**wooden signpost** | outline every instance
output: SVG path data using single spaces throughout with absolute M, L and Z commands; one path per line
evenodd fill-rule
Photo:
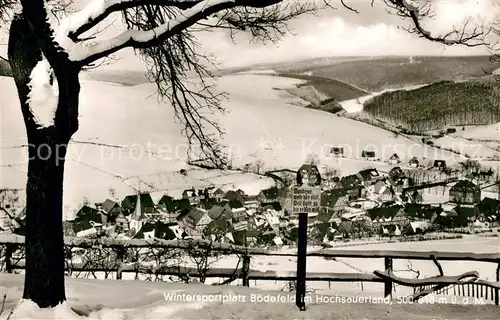
M 307 244 L 308 222 L 308 213 L 317 213 L 320 207 L 321 191 L 321 187 L 311 186 L 297 186 L 292 189 L 292 214 L 298 214 L 299 218 L 298 239 L 297 264 L 296 302 L 297 307 L 303 312 L 305 309 L 306 276 Z

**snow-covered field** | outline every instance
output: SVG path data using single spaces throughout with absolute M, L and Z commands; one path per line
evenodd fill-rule
M 463 137 L 467 139 L 496 141 L 500 143 L 500 123 L 495 123 L 497 124 L 493 124 L 485 126 L 478 126 L 467 128 L 459 134 Z
M 264 319 L 303 319 L 340 319 L 383 318 L 387 317 L 395 319 L 492 319 L 498 316 L 498 307 L 487 305 L 492 303 L 484 299 L 485 305 L 474 305 L 473 299 L 464 305 L 444 305 L 440 303 L 428 303 L 424 305 L 407 304 L 395 297 L 410 294 L 408 289 L 396 285 L 392 306 L 382 302 L 376 303 L 365 303 L 361 309 L 358 304 L 335 302 L 335 298 L 344 297 L 372 299 L 382 298 L 383 293 L 383 284 L 332 283 L 330 290 L 327 283 L 307 282 L 310 298 L 306 313 L 298 313 L 293 303 L 294 295 L 280 290 L 284 284 L 267 281 L 250 282 L 250 288 L 238 286 L 207 286 L 199 284 L 181 284 L 125 280 L 120 281 L 79 279 L 68 278 L 66 282 L 68 303 L 75 311 L 92 319 L 229 319 L 255 318 Z M 500 239 L 468 236 L 462 239 L 422 242 L 379 244 L 350 247 L 350 250 L 399 250 L 495 253 L 500 251 Z M 308 258 L 307 268 L 309 272 L 370 272 L 384 268 L 382 259 L 338 259 L 334 261 L 317 258 Z M 482 279 L 494 281 L 496 265 L 488 263 L 441 261 L 445 275 L 454 275 L 473 270 L 478 271 Z M 22 294 L 23 275 L 11 275 L 1 274 L 0 279 L 0 288 L 2 295 L 6 294 L 5 311 L 6 313 L 18 303 Z M 251 268 L 264 271 L 271 270 L 295 270 L 296 260 L 285 257 L 265 257 L 253 260 Z M 433 263 L 428 261 L 412 261 L 410 267 L 421 272 L 420 278 L 437 275 L 437 269 Z M 12 319 L 35 319 L 34 308 L 24 301 Z M 404 260 L 396 261 L 394 267 L 397 275 L 408 277 L 415 276 L 410 272 L 396 271 L 408 269 L 409 262 Z M 45 317 L 75 319 L 76 317 L 69 314 L 70 310 L 59 307 L 56 314 L 50 314 L 46 311 Z M 265 298 L 283 299 L 282 302 L 257 302 L 258 297 Z M 235 259 L 228 259 L 218 264 L 235 267 Z M 183 300 L 182 293 L 205 302 Z M 334 302 L 325 302 L 325 297 L 330 297 Z M 459 297 L 458 303 L 466 301 Z M 6 314 L 2 314 L 0 318 L 5 319 Z M 237 299 L 238 295 L 247 297 Z M 43 315 L 37 314 L 38 319 Z
M 138 189 L 162 192 L 172 191 L 177 193 L 184 188 L 215 182 L 252 191 L 268 186 L 272 181 L 253 175 L 245 175 L 237 173 L 221 173 L 217 179 L 210 178 L 211 173 L 197 171 L 196 179 L 189 174 L 186 178 L 176 172 L 186 167 L 186 141 L 181 134 L 181 125 L 175 122 L 172 110 L 167 104 L 158 102 L 153 84 L 126 86 L 116 83 L 83 80 L 81 93 L 80 128 L 70 145 L 65 180 L 65 207 L 70 208 L 78 207 L 85 195 L 90 201 L 101 201 L 109 196 L 109 189 L 113 187 L 116 197 L 122 198 Z M 297 169 L 312 152 L 320 157 L 321 165 L 335 166 L 344 174 L 354 173 L 370 165 L 387 170 L 391 167 L 383 162 L 396 151 L 404 161 L 414 156 L 430 158 L 444 158 L 450 162 L 457 161 L 462 158 L 452 153 L 431 148 L 402 137 L 395 137 L 385 130 L 320 111 L 295 106 L 291 104 L 303 103 L 300 99 L 275 88 L 289 88 L 301 81 L 268 75 L 241 74 L 224 76 L 218 80 L 218 89 L 229 93 L 229 99 L 223 103 L 229 112 L 218 119 L 227 133 L 223 142 L 226 146 L 234 167 L 242 167 L 259 159 L 264 161 L 266 169 L 284 168 Z M 26 144 L 25 132 L 13 79 L 0 77 L 2 121 L 1 156 L 2 172 L 1 187 L 23 188 L 26 180 L 26 149 L 19 146 Z M 335 159 L 328 156 L 331 146 L 343 145 L 349 159 Z M 361 151 L 366 149 L 374 150 L 382 161 L 375 163 L 360 159 Z

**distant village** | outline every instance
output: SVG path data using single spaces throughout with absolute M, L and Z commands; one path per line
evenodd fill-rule
M 482 171 L 477 165 L 458 171 L 447 168 L 446 161 L 436 160 L 428 167 L 422 166 L 416 157 L 403 165 L 396 153 L 388 161 L 392 168 L 389 172 L 380 172 L 374 168 L 368 168 L 347 176 L 338 176 L 333 172 L 321 174 L 317 164 L 304 164 L 298 171 L 301 177 L 315 178 L 321 187 L 321 197 L 320 208 L 316 214 L 309 214 L 309 243 L 322 244 L 349 239 L 377 236 L 395 237 L 463 227 L 484 226 L 489 227 L 498 226 L 500 222 L 500 200 L 482 196 L 482 185 L 498 185 L 498 179 L 491 169 Z M 113 237 L 123 239 L 177 239 L 198 238 L 249 246 L 271 246 L 292 245 L 297 241 L 298 215 L 292 213 L 292 190 L 296 182 L 297 173 L 288 169 L 265 173 L 276 180 L 275 186 L 261 191 L 256 195 L 249 195 L 241 190 L 223 190 L 215 186 L 199 189 L 193 188 L 185 190 L 179 199 L 165 194 L 156 204 L 149 193 L 128 194 L 122 201 L 108 199 L 101 203 L 82 205 L 73 221 L 64 221 L 64 232 L 66 236 L 86 237 Z M 446 185 L 450 186 L 438 203 L 423 203 L 422 190 Z M 24 211 L 4 226 L 4 232 L 24 233 Z M 333 156 L 342 156 L 341 148 L 332 148 Z M 365 158 L 375 157 L 370 153 L 362 153 Z

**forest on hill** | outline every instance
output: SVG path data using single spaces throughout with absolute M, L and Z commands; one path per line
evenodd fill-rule
M 396 89 L 414 85 L 428 84 L 441 81 L 454 80 L 469 80 L 483 77 L 500 67 L 500 63 L 492 63 L 489 56 L 437 57 L 382 57 L 366 59 L 354 59 L 327 64 L 319 66 L 311 64 L 310 67 L 306 64 L 276 70 L 280 72 L 297 73 L 310 72 L 315 76 L 336 79 L 369 92 L 379 92 L 385 89 Z
M 364 105 L 364 112 L 370 116 L 399 127 L 410 133 L 420 133 L 426 131 L 442 129 L 448 126 L 474 125 L 489 124 L 500 122 L 500 104 L 499 85 L 492 81 L 466 81 L 462 82 L 442 81 L 413 90 L 402 90 L 387 92 L 366 101 Z

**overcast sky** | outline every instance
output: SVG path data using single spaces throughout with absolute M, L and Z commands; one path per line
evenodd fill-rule
M 375 0 L 374 7 L 370 6 L 370 0 L 346 0 L 350 5 L 358 10 L 359 15 L 342 7 L 338 1 L 338 10 L 328 10 L 321 12 L 319 16 L 304 16 L 292 22 L 290 26 L 294 34 L 286 36 L 277 47 L 272 44 L 265 45 L 249 43 L 249 38 L 243 33 L 234 44 L 223 29 L 200 35 L 199 40 L 204 50 L 215 54 L 219 63 L 226 67 L 240 66 L 257 63 L 286 61 L 327 56 L 354 55 L 465 55 L 486 53 L 484 48 L 448 47 L 427 41 L 398 29 L 398 26 L 407 26 L 409 22 L 387 14 L 385 5 L 379 0 Z M 468 17 L 490 19 L 499 12 L 498 0 L 432 0 L 435 16 L 434 20 L 425 22 L 426 27 L 434 34 L 447 31 L 455 25 L 459 25 Z M 120 69 L 143 69 L 142 62 L 129 50 L 121 54 L 121 60 L 105 68 Z M 108 29 L 106 35 L 118 32 L 121 27 L 117 26 L 114 30 Z M 6 49 L 3 44 L 0 51 L 3 55 Z

